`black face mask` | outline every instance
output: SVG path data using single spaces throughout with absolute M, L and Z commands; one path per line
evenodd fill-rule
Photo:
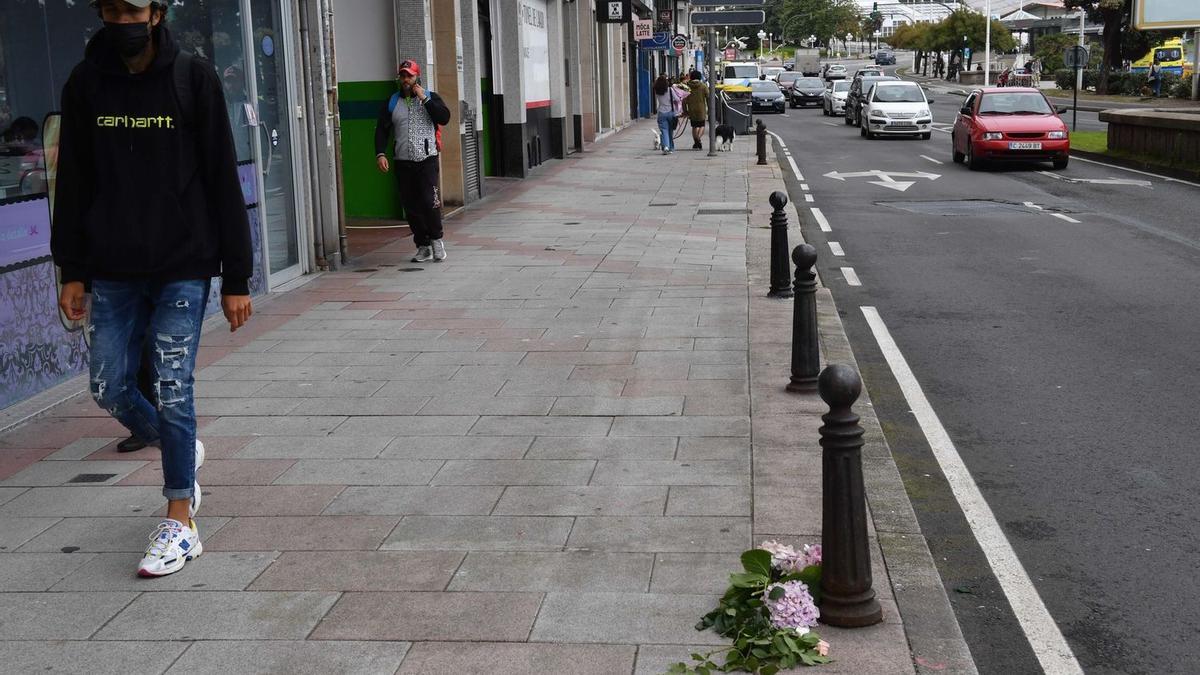
M 120 55 L 127 59 L 133 58 L 141 54 L 145 49 L 150 40 L 150 33 L 149 24 L 130 24 L 105 22 L 105 27 L 113 44 Z

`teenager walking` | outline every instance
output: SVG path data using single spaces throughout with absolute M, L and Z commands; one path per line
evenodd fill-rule
M 75 67 L 62 92 L 62 118 L 52 252 L 64 280 L 59 305 L 70 320 L 83 320 L 85 283 L 92 284 L 90 386 L 93 399 L 141 441 L 161 447 L 167 514 L 154 530 L 136 572 L 145 577 L 174 573 L 203 551 L 194 518 L 202 497 L 195 473 L 204 460 L 204 447 L 197 439 L 193 395 L 193 373 L 212 277 L 221 276 L 221 307 L 233 331 L 243 326 L 253 312 L 247 284 L 253 269 L 249 224 L 238 178 L 236 156 L 220 81 L 210 65 L 181 51 L 164 24 L 168 0 L 94 0 L 104 26 L 87 44 L 84 60 Z M 156 402 L 152 404 L 137 388 L 137 373 L 145 339 L 150 341 Z
M 398 90 L 380 110 L 375 129 L 376 165 L 381 172 L 388 173 L 390 165 L 387 155 L 389 135 L 394 137 L 394 172 L 401 200 L 417 249 L 412 262 L 444 261 L 446 257 L 441 211 L 439 154 L 441 149 L 441 127 L 450 121 L 450 111 L 439 95 L 422 87 L 420 80 L 420 66 L 413 61 L 405 60 L 399 65 L 397 80 Z
M 703 147 L 701 139 L 707 122 L 709 89 L 703 82 L 701 73 L 693 69 L 687 82 L 690 91 L 684 102 L 684 107 L 692 129 L 693 149 L 702 151 Z
M 674 150 L 674 141 L 673 132 L 677 117 L 677 109 L 679 105 L 679 95 L 665 75 L 659 75 L 653 86 L 657 116 L 657 122 L 661 138 L 662 154 L 671 154 Z

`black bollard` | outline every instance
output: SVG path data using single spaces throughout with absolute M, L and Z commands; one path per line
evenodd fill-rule
M 822 418 L 824 424 L 819 430 L 822 449 L 822 562 L 820 620 L 825 624 L 842 627 L 862 627 L 882 622 L 882 612 L 872 587 L 871 564 L 867 532 L 865 495 L 861 456 L 863 430 L 851 407 L 861 393 L 862 382 L 854 368 L 836 363 L 827 367 L 819 377 L 819 393 L 831 409 Z
M 811 392 L 816 388 L 820 369 L 820 352 L 815 293 L 817 288 L 816 275 L 813 269 L 817 259 L 817 249 L 809 244 L 801 244 L 792 251 L 792 258 L 795 264 L 793 325 L 791 363 L 791 379 L 785 390 L 792 392 Z
M 757 165 L 767 165 L 766 154 L 766 128 L 761 119 L 756 120 L 757 148 Z
M 791 297 L 793 293 L 790 280 L 790 270 L 788 258 L 788 236 L 787 232 L 788 220 L 784 208 L 788 202 L 787 195 L 779 190 L 771 193 L 769 200 L 773 210 L 770 220 L 771 234 L 771 271 L 769 297 L 784 298 Z

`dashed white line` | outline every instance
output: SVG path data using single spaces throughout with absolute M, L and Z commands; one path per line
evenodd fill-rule
M 831 232 L 832 230 L 828 221 L 819 208 L 815 207 L 811 207 L 810 209 L 822 232 Z
M 1023 205 L 1029 208 L 1035 209 L 1040 211 L 1045 209 L 1043 207 L 1029 201 L 1024 201 Z
M 923 154 L 919 156 L 929 161 L 941 165 L 945 163 L 940 160 L 930 157 Z
M 842 126 L 845 124 L 839 124 L 831 122 L 821 122 L 824 124 L 830 126 L 839 127 L 837 126 Z
M 845 255 L 844 251 L 841 246 L 839 242 L 829 241 L 828 246 L 833 254 L 833 255 L 841 257 Z
M 1195 187 L 1200 187 L 1200 183 L 1174 178 L 1111 164 L 1072 155 L 1071 159 L 1075 161 L 1080 161 L 1139 174 L 1159 178 L 1165 181 L 1179 183 Z
M 804 194 L 805 201 L 810 203 L 814 202 L 814 197 L 810 194 Z
M 803 181 L 804 178 L 799 169 L 793 157 L 789 155 L 786 158 L 795 176 L 797 181 Z
M 779 143 L 785 154 L 785 156 L 795 176 L 797 181 L 804 181 L 804 178 L 794 160 L 786 144 L 780 136 L 774 132 L 768 131 L 767 133 L 776 139 Z
M 857 287 L 862 285 L 861 282 L 854 269 L 850 267 L 841 267 L 841 271 L 848 285 Z
M 809 184 L 803 183 L 800 186 L 801 190 L 806 191 L 810 190 Z
M 950 438 L 875 307 L 863 306 L 862 311 L 918 424 L 926 436 L 931 449 L 1007 598 L 1043 670 L 1047 673 L 1067 675 L 1082 674 L 1082 669 L 999 525 L 995 517 Z
M 1052 216 L 1068 222 L 1077 224 L 1082 222 L 1078 220 L 1064 214 L 1058 213 L 1051 213 Z

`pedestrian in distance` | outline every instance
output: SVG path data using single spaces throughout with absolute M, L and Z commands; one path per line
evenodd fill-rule
M 375 129 L 376 164 L 380 172 L 387 173 L 391 167 L 387 155 L 389 137 L 393 138 L 394 173 L 402 205 L 417 248 L 412 262 L 444 261 L 446 257 L 441 210 L 440 177 L 441 127 L 449 122 L 451 113 L 439 95 L 422 87 L 420 66 L 412 60 L 405 60 L 399 65 L 396 80 L 398 89 L 380 110 Z
M 1148 83 L 1152 88 L 1155 97 L 1159 97 L 1161 93 L 1162 75 L 1158 60 L 1156 58 L 1151 64 L 1148 75 Z
M 693 150 L 703 150 L 702 139 L 708 116 L 708 103 L 709 91 L 707 86 L 703 83 L 701 73 L 697 71 L 692 71 L 688 82 L 689 92 L 684 102 L 684 107 L 692 129 L 693 145 Z
M 202 497 L 196 474 L 204 459 L 204 445 L 197 440 L 192 376 L 212 277 L 221 276 L 221 306 L 232 332 L 244 326 L 253 312 L 248 283 L 254 269 L 249 224 L 238 176 L 236 155 L 220 80 L 211 64 L 181 51 L 165 24 L 167 0 L 94 0 L 103 26 L 88 43 L 83 61 L 75 67 L 63 89 L 59 164 L 51 246 L 54 261 L 62 270 L 61 310 L 72 321 L 83 320 L 85 284 L 92 285 L 90 387 L 94 400 L 141 441 L 160 446 L 167 512 L 150 536 L 150 544 L 137 567 L 138 575 L 154 577 L 174 573 L 203 552 L 194 518 Z M 147 337 L 153 355 L 154 405 L 137 389 L 137 370 Z
M 654 84 L 653 89 L 655 100 L 658 127 L 661 137 L 662 153 L 665 155 L 674 152 L 674 141 L 673 132 L 677 119 L 677 112 L 680 101 L 680 94 L 671 84 L 668 78 L 664 75 L 659 75 Z

